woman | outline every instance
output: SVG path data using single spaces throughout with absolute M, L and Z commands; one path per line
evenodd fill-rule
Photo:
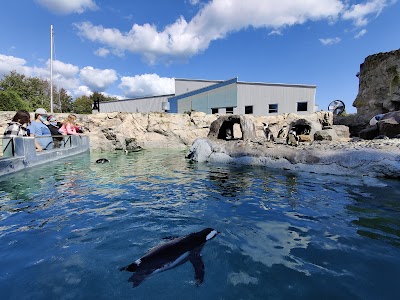
M 4 137 L 2 145 L 3 145 L 3 157 L 9 157 L 14 156 L 15 146 L 12 137 L 24 137 L 29 136 L 29 132 L 26 127 L 30 122 L 30 113 L 24 110 L 20 110 L 16 112 L 16 113 L 9 124 L 4 133 Z
M 30 113 L 25 110 L 20 110 L 16 112 L 16 113 L 9 124 L 4 133 L 4 137 L 30 136 L 29 135 L 29 131 L 28 133 L 26 126 L 30 123 Z
M 63 134 L 64 135 L 79 135 L 79 132 L 78 134 L 75 127 L 76 125 L 76 116 L 72 114 L 70 114 L 63 123 L 62 127 L 60 128 L 59 133 Z

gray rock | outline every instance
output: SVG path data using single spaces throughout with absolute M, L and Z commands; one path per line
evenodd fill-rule
M 336 133 L 339 139 L 348 139 L 350 138 L 350 134 L 349 127 L 344 125 L 334 125 L 332 126 Z
M 318 141 L 334 141 L 338 140 L 338 136 L 335 130 L 333 129 L 325 129 L 327 130 L 322 130 L 315 132 L 314 137 L 315 140 Z
M 254 123 L 252 122 L 250 118 L 247 118 L 242 115 L 223 115 L 216 120 L 211 123 L 210 130 L 207 136 L 212 139 L 221 139 L 228 140 L 235 139 L 234 132 L 234 125 L 239 123 L 241 130 L 242 135 L 240 139 L 247 140 L 251 140 L 256 138 L 255 127 Z
M 353 104 L 357 109 L 357 114 L 365 116 L 369 120 L 375 115 L 392 111 L 400 110 L 400 83 L 399 79 L 400 73 L 400 49 L 389 52 L 381 53 L 368 56 L 360 66 L 359 79 L 359 89 L 358 94 Z
M 390 138 L 400 134 L 400 111 L 394 111 L 396 112 L 392 112 L 384 114 L 382 118 L 377 123 L 380 135 L 384 135 Z
M 365 129 L 360 131 L 359 133 L 359 137 L 366 140 L 371 140 L 375 138 L 375 137 L 379 135 L 379 133 L 378 126 L 376 125 L 372 126 L 371 126 Z
M 221 140 L 212 140 L 204 138 L 202 139 L 197 139 L 193 145 L 188 156 L 193 161 L 233 164 L 258 165 L 278 169 L 348 176 L 366 176 L 377 177 L 400 178 L 400 143 L 388 140 L 383 144 L 379 142 L 372 144 L 367 144 L 363 141 L 351 143 L 345 143 L 338 147 L 338 144 L 332 143 L 326 144 L 315 142 L 311 145 L 306 147 L 291 147 L 283 145 L 277 145 L 271 148 L 256 143 L 240 141 L 234 143 Z

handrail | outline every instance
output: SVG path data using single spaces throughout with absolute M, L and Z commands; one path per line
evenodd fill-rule
M 31 139 L 35 139 L 52 138 L 53 143 L 55 147 L 53 149 L 63 148 L 72 148 L 76 142 L 73 142 L 72 136 L 79 136 L 79 140 L 81 140 L 83 136 L 88 136 L 84 134 L 74 135 L 63 135 L 58 135 L 39 136 L 29 137 L 23 137 L 19 136 L 15 137 L 9 136 L 3 136 L 1 140 L 2 142 L 0 145 L 1 149 L 0 150 L 0 157 L 16 157 L 16 147 L 20 147 L 15 143 L 15 138 Z M 58 145 L 57 147 L 57 141 L 53 138 L 59 138 Z
M 9 139 L 9 140 L 4 148 L 4 144 L 3 147 L 3 153 L 7 151 L 9 148 L 7 147 L 11 147 L 12 156 L 16 155 L 15 154 L 14 143 L 14 137 L 5 137 L 2 139 Z

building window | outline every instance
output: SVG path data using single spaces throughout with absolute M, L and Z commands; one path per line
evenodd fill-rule
M 308 111 L 308 102 L 297 102 L 297 111 Z
M 227 107 L 226 110 L 226 114 L 233 114 L 233 107 Z
M 245 114 L 253 114 L 253 106 L 245 106 Z
M 212 108 L 211 110 L 212 114 L 218 114 L 219 110 L 218 108 Z
M 269 104 L 269 113 L 278 113 L 278 104 Z

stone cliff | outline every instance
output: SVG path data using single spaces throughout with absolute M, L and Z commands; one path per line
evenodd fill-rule
M 369 120 L 375 115 L 400 110 L 400 49 L 389 52 L 376 54 L 368 56 L 360 66 L 360 71 L 358 75 L 359 79 L 359 92 L 353 104 L 353 106 L 357 108 L 357 115 L 361 116 L 365 120 Z

